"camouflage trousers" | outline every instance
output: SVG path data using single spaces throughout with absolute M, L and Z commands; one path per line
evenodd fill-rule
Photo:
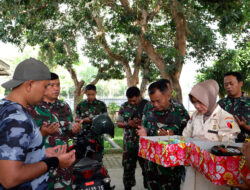
M 72 190 L 72 167 L 63 169 L 59 168 L 57 169 L 49 171 L 49 189 L 52 190 L 56 189 L 57 190 Z
M 125 141 L 124 139 L 123 150 L 123 155 L 122 164 L 124 168 L 123 179 L 124 187 L 131 187 L 135 186 L 136 182 L 135 177 L 135 172 L 137 163 L 137 159 L 142 170 L 143 180 L 144 180 L 144 184 L 146 184 L 146 178 L 145 180 L 146 174 L 146 173 L 144 169 L 145 168 L 144 165 L 145 160 L 142 158 L 138 156 L 138 151 L 139 147 L 138 146 L 138 142 L 129 141 Z
M 185 168 L 181 166 L 173 167 L 169 167 L 167 168 L 154 163 L 149 161 L 145 161 L 145 166 L 147 182 L 147 186 L 148 190 L 180 190 L 181 181 L 183 173 L 185 172 Z

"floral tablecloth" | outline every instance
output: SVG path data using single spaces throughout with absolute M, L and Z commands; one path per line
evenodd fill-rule
M 170 167 L 182 165 L 190 165 L 202 174 L 208 179 L 215 184 L 220 185 L 235 185 L 241 183 L 240 174 L 244 176 L 245 178 L 250 180 L 250 172 L 245 165 L 245 161 L 244 156 L 215 156 L 209 152 L 212 146 L 218 145 L 218 142 L 211 142 L 194 139 L 190 139 L 190 138 L 185 141 L 183 141 L 181 137 L 175 136 L 170 137 L 164 136 L 159 137 L 141 137 L 140 140 L 139 152 L 139 156 L 156 163 L 165 167 Z M 234 142 L 233 146 L 242 146 L 242 144 L 235 144 Z

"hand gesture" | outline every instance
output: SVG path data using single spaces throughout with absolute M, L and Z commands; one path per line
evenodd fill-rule
M 61 154 L 57 156 L 59 160 L 59 164 L 60 168 L 65 168 L 69 167 L 74 163 L 75 159 L 75 150 L 71 150 L 71 151 L 67 153 Z
M 170 136 L 174 135 L 174 132 L 170 129 L 166 130 L 161 128 L 161 129 L 158 130 L 158 136 L 165 136 L 170 135 Z
M 138 118 L 134 118 L 134 121 L 135 123 L 137 129 L 139 125 L 142 125 L 142 120 Z
M 55 122 L 54 122 L 50 124 L 46 123 L 44 123 L 40 130 L 43 137 L 50 135 L 52 135 L 58 132 L 59 132 L 59 127 L 60 127 L 59 123 Z
M 144 127 L 139 125 L 137 130 L 136 131 L 137 135 L 140 136 L 147 136 L 147 132 L 145 128 Z
M 82 128 L 81 125 L 83 122 L 83 120 L 81 120 L 73 124 L 72 129 L 73 130 L 71 130 L 73 135 L 74 135 L 80 132 Z
M 54 147 L 46 148 L 46 157 L 57 157 L 61 154 L 62 154 L 66 153 L 67 149 L 67 145 L 66 144 L 64 145 L 59 145 Z
M 242 119 L 241 121 L 237 115 L 234 116 L 234 117 L 238 125 L 244 128 L 245 130 L 250 131 L 250 127 L 248 124 L 247 126 L 247 121 L 242 115 L 241 119 Z
M 85 118 L 82 120 L 84 124 L 85 123 L 91 123 L 93 121 L 88 117 L 86 118 Z
M 128 126 L 132 127 L 133 128 L 137 128 L 137 125 L 135 121 L 130 119 L 128 121 Z

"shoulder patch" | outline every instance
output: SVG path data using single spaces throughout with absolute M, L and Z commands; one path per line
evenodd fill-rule
M 223 120 L 225 120 L 226 124 L 227 127 L 231 129 L 233 128 L 234 119 L 231 117 L 227 117 Z

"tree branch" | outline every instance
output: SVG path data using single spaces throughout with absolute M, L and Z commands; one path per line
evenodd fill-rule
M 165 78 L 169 78 L 166 73 L 165 71 L 166 67 L 166 64 L 164 60 L 163 59 L 154 48 L 150 41 L 146 40 L 143 36 L 143 34 L 141 34 L 140 37 L 140 39 L 143 45 L 143 47 L 148 56 L 156 66 L 159 70 L 161 74 L 162 77 Z
M 186 41 L 188 33 L 187 25 L 185 17 L 180 4 L 178 1 L 179 0 L 174 0 L 170 6 L 170 11 L 174 20 L 176 27 L 175 43 L 174 45 L 177 51 L 178 50 L 180 53 L 180 55 L 183 56 L 176 59 L 175 63 L 180 70 L 182 69 L 182 65 L 184 60 L 184 56 L 186 55 Z M 174 72 L 177 73 L 175 74 L 180 73 L 178 74 L 178 78 L 181 77 L 179 76 L 181 72 L 179 71 Z
M 138 39 L 138 47 L 136 52 L 136 56 L 134 60 L 134 69 L 133 76 L 136 78 L 138 78 L 137 81 L 138 79 L 138 83 L 139 81 L 138 74 L 139 76 L 140 67 L 142 59 L 143 47 L 143 45 L 140 39 Z
M 120 0 L 121 3 L 123 8 L 130 14 L 134 11 L 133 10 L 130 6 L 130 4 L 128 0 Z
M 72 67 L 67 67 L 67 71 L 68 70 L 75 85 L 78 89 L 81 89 L 83 86 L 85 82 L 86 81 L 82 80 L 79 82 L 75 71 Z M 71 53 L 70 49 L 67 44 L 64 44 L 64 46 L 67 56 L 70 56 L 71 54 Z
M 93 17 L 96 22 L 99 31 L 98 32 L 94 32 L 96 33 L 98 38 L 99 38 L 100 42 L 102 45 L 104 49 L 108 56 L 109 57 L 115 61 L 117 61 L 121 63 L 128 77 L 132 75 L 131 69 L 128 62 L 124 57 L 119 54 L 115 54 L 110 48 L 106 40 L 106 38 L 105 31 L 104 31 L 102 23 L 100 19 L 97 15 L 98 14 L 93 14 Z
M 157 5 L 153 12 L 149 13 L 148 20 L 152 20 L 155 15 L 159 12 L 161 8 L 162 2 L 161 0 L 158 0 Z

